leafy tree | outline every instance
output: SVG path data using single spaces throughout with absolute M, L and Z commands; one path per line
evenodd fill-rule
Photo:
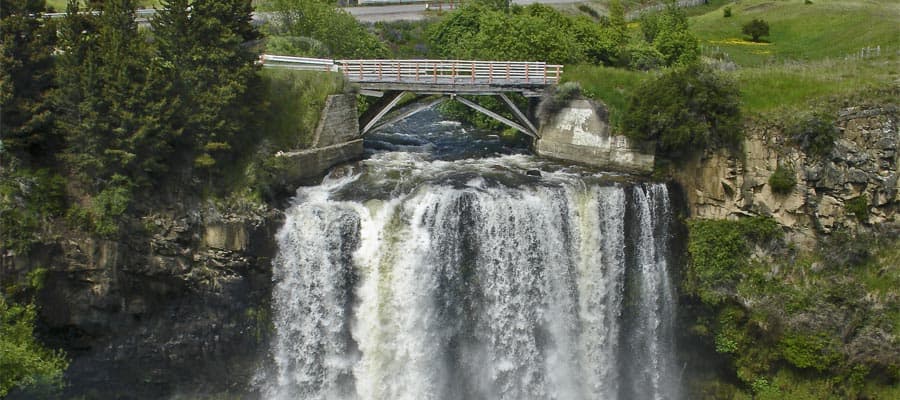
M 640 22 L 642 34 L 645 42 L 651 44 L 661 57 L 662 64 L 666 66 L 681 65 L 689 65 L 699 59 L 699 40 L 690 32 L 686 13 L 673 1 L 669 1 L 665 9 L 658 13 L 646 13 L 641 16 Z M 648 54 L 645 50 L 639 59 L 646 60 Z M 637 68 L 645 69 L 644 65 L 632 65 Z M 632 46 L 640 48 L 642 46 Z M 641 64 L 649 64 L 645 62 Z
M 55 40 L 54 24 L 39 17 L 45 6 L 44 1 L 36 0 L 5 0 L 0 3 L 0 95 L 0 161 L 4 152 L 8 151 L 19 157 L 37 158 L 51 152 L 51 147 L 55 144 L 52 135 L 52 115 L 48 98 L 53 82 L 53 67 L 52 52 Z
M 690 32 L 686 13 L 679 7 L 675 1 L 670 1 L 659 17 L 656 33 L 653 40 L 653 45 L 663 56 L 664 62 L 666 66 L 679 65 L 689 65 L 699 59 L 699 43 L 696 37 Z
M 12 301 L 12 297 L 21 297 L 40 288 L 44 269 L 36 269 L 29 273 L 26 282 L 13 292 L 0 291 L 0 397 L 5 397 L 10 391 L 15 389 L 24 391 L 26 395 L 34 394 L 34 398 L 45 398 L 41 393 L 34 393 L 34 389 L 41 386 L 52 391 L 63 387 L 62 374 L 69 364 L 63 352 L 48 349 L 35 339 L 33 332 L 37 310 L 33 302 L 22 304 Z
M 448 58 L 546 61 L 551 63 L 612 62 L 617 54 L 616 48 L 619 44 L 609 28 L 604 28 L 585 17 L 570 18 L 550 7 L 536 4 L 514 9 L 509 14 L 473 4 L 464 7 L 432 27 L 430 36 L 434 51 L 440 56 Z
M 635 91 L 623 120 L 623 128 L 626 135 L 639 140 L 655 141 L 658 149 L 675 157 L 708 147 L 717 147 L 737 144 L 741 137 L 738 87 L 730 80 L 717 74 L 708 67 L 697 64 L 687 67 L 674 69 L 656 79 L 646 82 Z
M 742 29 L 742 33 L 751 36 L 753 42 L 759 42 L 760 37 L 769 35 L 769 26 L 767 22 L 763 20 L 759 19 L 753 19 L 753 20 L 743 25 Z
M 333 2 L 322 0 L 272 0 L 266 4 L 276 12 L 276 23 L 271 27 L 270 36 L 291 38 L 290 40 L 276 39 L 280 48 L 288 50 L 292 55 L 344 58 L 380 58 L 388 54 L 385 46 L 350 14 L 334 7 Z M 293 49 L 285 46 L 293 43 Z

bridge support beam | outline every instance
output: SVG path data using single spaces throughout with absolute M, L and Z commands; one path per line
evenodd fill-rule
M 447 97 L 441 96 L 433 99 L 432 96 L 418 96 L 413 103 L 400 109 L 397 115 L 382 123 L 378 124 L 370 130 L 375 131 L 398 122 L 427 109 L 428 109 L 446 101 Z M 425 101 L 429 99 L 431 101 Z
M 537 136 L 538 130 L 527 117 L 516 105 L 510 98 L 503 93 L 499 93 L 498 95 L 504 102 L 516 117 L 519 121 L 523 125 L 530 129 L 533 134 L 532 136 Z
M 536 133 L 523 126 L 481 106 L 474 102 L 463 97 L 455 95 L 451 95 L 451 97 L 463 104 L 496 120 L 533 138 L 537 138 Z
M 376 126 L 381 119 L 396 106 L 407 92 L 402 91 L 389 94 L 381 98 L 382 101 L 374 106 L 377 110 L 374 116 L 365 123 L 360 133 L 364 135 L 369 132 L 372 128 Z M 379 107 L 382 103 L 383 106 Z

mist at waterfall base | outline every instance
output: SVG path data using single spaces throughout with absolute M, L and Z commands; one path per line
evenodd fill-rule
M 680 399 L 680 371 L 674 352 L 675 297 L 669 271 L 671 210 L 666 186 L 542 160 L 527 154 L 527 147 L 506 144 L 500 137 L 444 120 L 430 110 L 367 138 L 368 159 L 336 170 L 318 186 L 300 188 L 278 237 L 273 304 L 275 333 L 268 363 L 259 372 L 259 392 L 264 399 Z

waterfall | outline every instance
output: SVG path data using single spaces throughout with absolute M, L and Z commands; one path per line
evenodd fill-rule
M 362 169 L 300 191 L 278 236 L 279 250 L 275 265 L 274 320 L 276 332 L 271 352 L 273 361 L 259 387 L 264 399 L 292 399 L 678 399 L 677 364 L 674 359 L 675 294 L 669 275 L 668 229 L 672 219 L 666 186 L 597 179 L 566 171 L 544 172 L 540 178 L 525 175 L 533 159 L 521 155 L 462 162 L 421 161 L 411 156 L 385 155 L 373 157 Z

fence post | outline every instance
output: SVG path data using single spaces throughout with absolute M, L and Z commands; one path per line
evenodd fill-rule
M 492 84 L 493 78 L 493 62 L 489 63 L 489 84 Z
M 436 83 L 437 83 L 437 66 L 435 62 L 433 65 L 433 82 Z
M 381 81 L 382 79 L 382 63 L 378 61 L 377 66 L 378 76 L 378 80 Z
M 471 69 L 471 82 L 474 83 L 475 81 L 476 68 L 474 62 L 472 62 Z
M 525 65 L 525 81 L 526 83 L 530 83 L 529 70 L 529 65 L 527 62 Z

